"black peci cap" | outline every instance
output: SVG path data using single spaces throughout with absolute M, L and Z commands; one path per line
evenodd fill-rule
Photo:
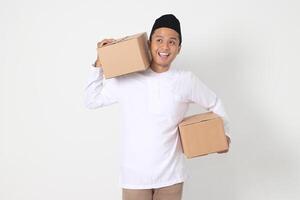
M 179 20 L 172 14 L 166 14 L 156 19 L 154 24 L 153 25 L 150 35 L 150 41 L 153 34 L 156 29 L 161 28 L 163 27 L 172 29 L 176 31 L 179 35 L 179 45 L 181 45 L 182 40 L 180 24 Z

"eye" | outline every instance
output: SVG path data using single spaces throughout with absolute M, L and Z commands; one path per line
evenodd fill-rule
M 169 43 L 171 45 L 175 45 L 176 43 L 176 41 L 172 40 L 170 40 Z
M 159 38 L 155 40 L 158 42 L 159 43 L 163 42 L 162 41 L 162 39 Z

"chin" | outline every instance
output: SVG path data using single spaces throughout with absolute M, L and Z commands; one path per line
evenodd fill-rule
M 161 62 L 157 61 L 159 62 L 154 62 L 155 64 L 163 67 L 169 67 L 171 63 L 169 62 Z

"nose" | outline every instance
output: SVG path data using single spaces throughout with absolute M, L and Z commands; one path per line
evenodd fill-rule
M 168 42 L 165 42 L 161 43 L 161 48 L 165 50 L 168 49 L 169 49 L 169 47 Z

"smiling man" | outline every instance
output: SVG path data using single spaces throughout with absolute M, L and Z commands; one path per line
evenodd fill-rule
M 151 31 L 149 42 L 152 58 L 151 66 L 146 71 L 133 73 L 110 79 L 104 79 L 101 63 L 98 55 L 95 65 L 91 67 L 91 71 L 85 92 L 85 103 L 88 108 L 95 108 L 107 106 L 118 102 L 121 106 L 122 121 L 121 132 L 121 158 L 120 185 L 122 189 L 122 194 L 123 200 L 150 200 L 154 199 L 169 200 L 181 200 L 183 191 L 183 183 L 188 179 L 188 175 L 185 165 L 185 159 L 182 150 L 180 138 L 178 132 L 178 125 L 184 117 L 191 103 L 197 103 L 208 111 L 212 111 L 223 117 L 225 124 L 225 129 L 228 133 L 228 121 L 220 99 L 191 72 L 184 70 L 172 69 L 171 64 L 179 53 L 181 48 L 182 38 L 179 20 L 172 14 L 168 14 L 162 16 L 155 21 Z M 104 39 L 96 45 L 100 47 L 113 41 L 113 39 Z
M 153 26 L 150 36 L 150 49 L 152 57 L 152 62 L 151 67 L 154 71 L 159 72 L 164 72 L 169 69 L 172 62 L 180 51 L 181 47 L 181 39 L 182 41 L 181 35 L 180 24 L 178 20 L 175 16 L 171 15 L 165 15 L 156 20 Z

